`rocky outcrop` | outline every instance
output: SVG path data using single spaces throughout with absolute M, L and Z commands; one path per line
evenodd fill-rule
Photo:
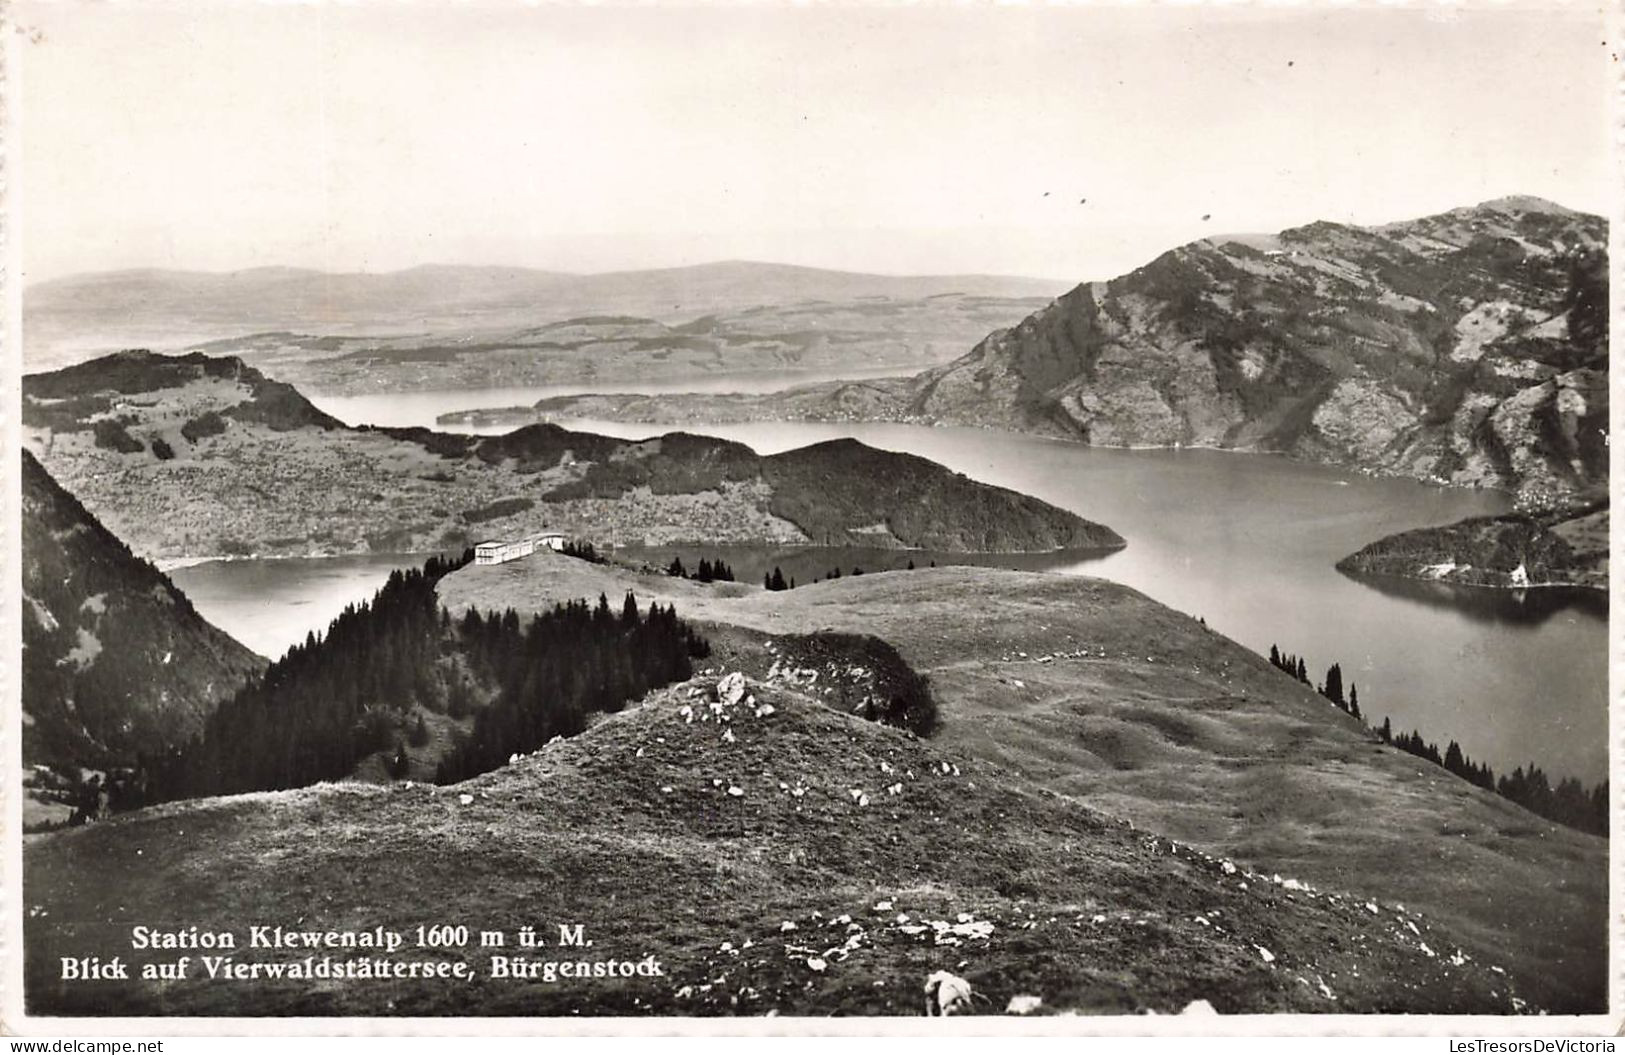
M 1213 238 L 1182 247 L 1119 279 L 1081 286 L 1012 329 L 994 333 L 960 360 L 916 377 L 910 414 L 922 420 L 997 426 L 1113 445 L 1204 445 L 1277 451 L 1376 471 L 1553 496 L 1585 491 L 1605 483 L 1607 398 L 1605 222 L 1537 199 L 1515 198 L 1372 229 L 1319 222 L 1270 237 Z
M 991 427 L 1113 446 L 1202 446 L 1265 451 L 1442 483 L 1509 489 L 1539 503 L 1602 489 L 1607 478 L 1607 269 L 1605 220 L 1532 198 L 1511 198 L 1373 229 L 1320 222 L 1270 235 L 1214 237 L 1183 246 L 1118 279 L 1081 285 L 1012 328 L 995 331 L 958 360 L 908 378 L 808 386 L 766 396 L 597 396 L 551 399 L 537 405 L 539 413 L 667 422 L 771 420 L 881 420 Z

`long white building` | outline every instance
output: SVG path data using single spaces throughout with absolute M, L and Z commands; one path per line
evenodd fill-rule
M 568 538 L 564 534 L 553 532 L 537 532 L 512 540 L 488 540 L 475 545 L 475 564 L 499 564 L 529 556 L 541 547 L 557 551 L 563 550 Z

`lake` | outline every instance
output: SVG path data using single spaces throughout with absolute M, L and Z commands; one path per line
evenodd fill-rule
M 421 425 L 428 428 L 484 434 L 496 434 L 512 430 L 510 425 L 453 429 L 436 424 L 438 415 L 464 410 L 530 406 L 545 398 L 610 393 L 653 394 L 677 393 L 736 394 L 761 394 L 795 386 L 832 381 L 898 376 L 912 372 L 910 367 L 894 365 L 864 370 L 845 369 L 838 372 L 773 370 L 723 373 L 675 379 L 472 389 L 437 389 L 357 395 L 305 394 L 313 405 L 347 424 L 404 427 Z
M 841 436 L 930 458 L 973 478 L 1026 492 L 1110 526 L 1127 539 L 1127 549 L 1105 556 L 1055 554 L 996 560 L 1001 564 L 1101 576 L 1136 588 L 1264 654 L 1272 644 L 1304 657 L 1316 681 L 1337 661 L 1373 725 L 1389 716 L 1396 731 L 1417 729 L 1443 747 L 1453 737 L 1468 755 L 1502 772 L 1534 760 L 1552 777 L 1575 775 L 1591 783 L 1607 776 L 1607 602 L 1598 592 L 1572 590 L 1494 591 L 1404 581 L 1359 582 L 1334 570 L 1336 560 L 1393 531 L 1507 511 L 1510 500 L 1497 493 L 1437 488 L 1265 456 L 1201 450 L 1114 451 L 984 430 L 877 424 L 761 423 L 685 430 L 741 441 L 766 454 Z M 182 570 L 173 576 L 206 616 L 262 653 L 275 654 L 381 584 L 392 559 L 368 557 L 324 561 L 216 562 Z M 876 571 L 927 555 L 870 552 L 841 555 L 747 548 L 667 548 L 642 554 L 665 564 L 678 551 L 691 567 L 702 554 L 727 559 L 741 580 L 759 581 L 762 568 L 778 563 L 801 580 L 836 566 Z M 560 421 L 564 425 L 634 439 L 669 429 L 596 421 Z M 432 424 L 435 414 L 481 404 L 442 401 L 401 424 Z M 515 405 L 526 400 L 506 391 L 485 406 Z

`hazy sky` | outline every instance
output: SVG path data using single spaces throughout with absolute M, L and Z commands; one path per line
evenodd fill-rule
M 1076 279 L 1109 277 L 1203 233 L 1276 229 L 1318 218 L 1378 223 L 1520 192 L 1595 211 L 1610 209 L 1606 98 L 1612 52 L 1595 11 L 1245 9 L 754 7 L 700 10 L 507 6 L 30 4 L 20 6 L 22 235 L 26 279 L 137 265 L 220 270 L 274 264 L 384 271 L 426 263 L 495 263 L 590 271 L 748 258 L 897 273 L 998 272 Z

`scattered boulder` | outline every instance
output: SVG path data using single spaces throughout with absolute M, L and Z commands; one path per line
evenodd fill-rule
M 970 982 L 949 972 L 939 970 L 928 976 L 924 987 L 926 1015 L 932 1017 L 969 1013 L 973 992 Z

